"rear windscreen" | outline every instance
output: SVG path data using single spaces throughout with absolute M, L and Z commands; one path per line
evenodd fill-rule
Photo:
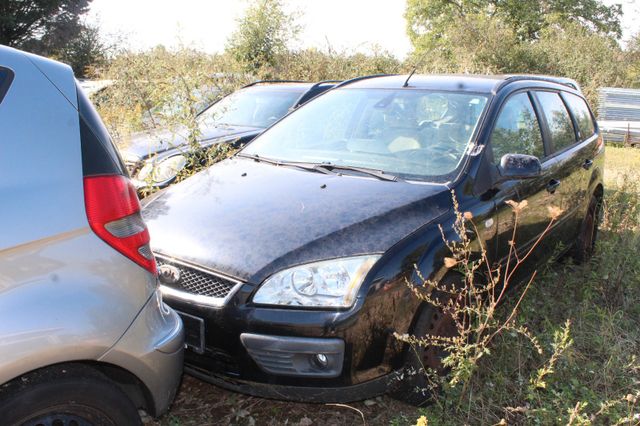
M 13 79 L 13 73 L 10 69 L 0 67 L 0 102 L 1 104 L 10 86 Z
M 80 87 L 76 84 L 78 97 L 78 109 L 80 117 L 81 146 L 82 150 L 83 170 L 84 176 L 113 174 L 128 175 L 125 167 L 116 148 L 113 143 L 110 136 L 99 115 L 88 98 Z

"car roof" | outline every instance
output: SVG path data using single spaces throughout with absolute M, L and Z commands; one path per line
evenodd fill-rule
M 371 88 L 388 89 L 405 87 L 404 83 L 408 81 L 407 87 L 417 89 L 493 93 L 505 85 L 517 81 L 528 81 L 545 82 L 564 85 L 579 91 L 579 86 L 575 81 L 567 78 L 538 75 L 512 74 L 506 75 L 465 75 L 453 74 L 431 75 L 414 75 L 410 75 L 382 75 L 362 77 L 348 81 L 338 85 L 339 87 L 360 88 Z

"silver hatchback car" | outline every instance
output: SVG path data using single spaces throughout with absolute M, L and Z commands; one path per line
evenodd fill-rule
M 69 66 L 0 45 L 0 422 L 4 425 L 50 425 L 63 424 L 120 425 L 141 424 L 138 408 L 156 416 L 166 411 L 175 394 L 182 372 L 184 333 L 182 323 L 176 313 L 163 303 L 157 285 L 156 263 L 149 247 L 149 233 L 139 214 L 140 206 L 123 164 L 99 116 L 78 85 Z

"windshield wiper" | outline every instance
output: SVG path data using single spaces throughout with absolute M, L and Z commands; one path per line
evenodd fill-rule
M 278 166 L 292 167 L 302 169 L 308 171 L 317 172 L 327 174 L 331 174 L 331 171 L 323 168 L 317 168 L 318 164 L 314 163 L 299 162 L 283 161 L 262 157 L 256 154 L 248 154 L 240 153 L 236 156 L 252 159 L 259 162 L 264 162 Z
M 342 165 L 336 165 L 328 163 L 313 163 L 303 162 L 281 161 L 259 156 L 256 154 L 250 154 L 240 153 L 236 156 L 252 159 L 259 162 L 264 162 L 278 166 L 293 167 L 309 171 L 313 171 L 326 174 L 336 173 L 338 171 L 352 171 L 374 177 L 386 181 L 400 181 L 402 179 L 394 175 L 388 174 L 381 170 L 362 167 Z
M 320 170 L 325 170 L 333 172 L 338 171 L 352 171 L 364 174 L 375 177 L 381 180 L 388 181 L 398 181 L 402 179 L 397 176 L 388 174 L 381 170 L 362 167 L 343 165 L 337 165 L 325 163 L 321 164 L 316 164 L 313 169 Z
M 259 155 L 240 153 L 237 154 L 237 156 L 240 157 L 252 159 L 258 162 L 265 162 L 271 164 L 277 165 L 281 164 L 279 161 L 264 157 L 260 157 Z

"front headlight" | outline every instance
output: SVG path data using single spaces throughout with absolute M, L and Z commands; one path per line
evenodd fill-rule
M 297 266 L 277 273 L 266 279 L 253 297 L 253 302 L 257 304 L 298 306 L 307 307 L 328 307 L 345 308 L 353 305 L 355 298 L 364 278 L 380 255 L 369 255 L 337 259 Z
M 155 184 L 162 184 L 176 177 L 179 172 L 185 167 L 187 160 L 183 155 L 175 155 L 164 159 L 157 163 L 147 163 L 140 171 L 137 177 L 138 180 L 143 181 L 150 181 Z

